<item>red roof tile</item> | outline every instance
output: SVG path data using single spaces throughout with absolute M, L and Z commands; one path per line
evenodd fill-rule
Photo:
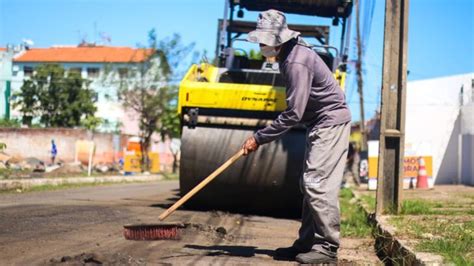
M 141 49 L 126 47 L 94 46 L 92 47 L 62 47 L 40 48 L 33 48 L 25 51 L 13 60 L 15 62 L 84 62 L 99 63 L 103 62 L 114 63 L 118 63 L 141 62 L 151 53 L 151 49 Z

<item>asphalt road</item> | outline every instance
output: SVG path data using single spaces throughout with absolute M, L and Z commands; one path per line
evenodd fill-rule
M 169 221 L 177 221 L 190 224 L 185 230 L 181 241 L 168 240 L 154 241 L 127 241 L 122 237 L 123 224 L 156 223 L 160 213 L 177 199 L 178 181 L 161 181 L 159 182 L 135 184 L 122 184 L 50 191 L 10 194 L 0 194 L 0 265 L 80 265 L 86 263 L 92 265 L 101 263 L 113 265 L 220 265 L 249 264 L 253 265 L 294 264 L 294 262 L 273 260 L 273 250 L 279 247 L 290 245 L 296 235 L 299 222 L 294 220 L 216 212 L 200 212 L 185 210 L 180 210 L 170 216 Z M 340 257 L 340 264 L 377 264 L 370 239 L 343 239 Z M 217 232 L 218 228 L 225 229 L 225 234 Z

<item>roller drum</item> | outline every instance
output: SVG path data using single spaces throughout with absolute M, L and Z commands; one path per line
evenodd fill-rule
M 305 144 L 305 130 L 292 130 L 286 134 L 280 140 L 261 146 L 257 152 L 242 158 L 231 166 L 196 195 L 185 206 L 194 209 L 210 210 L 214 209 L 242 213 L 250 213 L 289 217 L 300 216 L 302 196 L 299 187 L 299 180 L 302 172 Z M 216 169 L 235 153 L 249 136 L 253 134 L 253 130 L 223 128 L 199 127 L 192 129 L 184 127 L 182 134 L 180 169 L 180 188 L 182 196 L 186 193 Z

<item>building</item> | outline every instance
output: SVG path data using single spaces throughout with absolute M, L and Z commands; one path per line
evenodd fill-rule
M 11 82 L 12 64 L 12 60 L 14 53 L 13 49 L 11 47 L 5 48 L 0 47 L 0 119 L 4 118 L 9 117 L 10 113 L 10 107 L 8 103 L 9 97 L 11 93 Z
M 426 155 L 433 155 L 433 177 L 436 184 L 443 184 L 460 183 L 474 185 L 474 73 L 409 82 L 407 90 L 406 129 L 406 150 Z
M 82 77 L 91 81 L 90 86 L 97 94 L 97 109 L 96 116 L 103 119 L 105 122 L 100 129 L 102 131 L 115 131 L 119 130 L 125 134 L 130 134 L 134 135 L 138 133 L 138 126 L 136 117 L 122 107 L 117 98 L 118 85 L 120 80 L 127 77 L 131 69 L 135 67 L 138 63 L 143 62 L 149 54 L 151 50 L 126 47 L 103 46 L 89 45 L 81 45 L 79 46 L 55 46 L 48 48 L 39 48 L 23 49 L 14 55 L 11 65 L 11 90 L 14 92 L 20 90 L 24 79 L 32 75 L 38 65 L 49 63 L 57 63 L 64 67 L 67 71 L 75 71 L 80 72 Z M 12 117 L 19 117 L 21 115 L 13 110 Z
M 474 73 L 457 75 L 424 80 L 412 81 L 407 83 L 406 114 L 405 158 L 424 156 L 430 158 L 429 167 L 432 174 L 432 184 L 459 184 L 474 185 Z M 371 141 L 369 147 L 369 168 L 373 168 L 370 162 L 370 158 L 378 156 L 378 141 Z

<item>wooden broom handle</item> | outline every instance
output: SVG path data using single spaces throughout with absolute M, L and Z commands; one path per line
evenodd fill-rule
M 190 191 L 184 196 L 159 216 L 159 220 L 161 221 L 165 219 L 171 214 L 178 208 L 187 201 L 195 194 L 199 191 L 226 169 L 236 161 L 243 155 L 244 150 L 240 149 L 239 151 L 212 173 L 197 185 Z

